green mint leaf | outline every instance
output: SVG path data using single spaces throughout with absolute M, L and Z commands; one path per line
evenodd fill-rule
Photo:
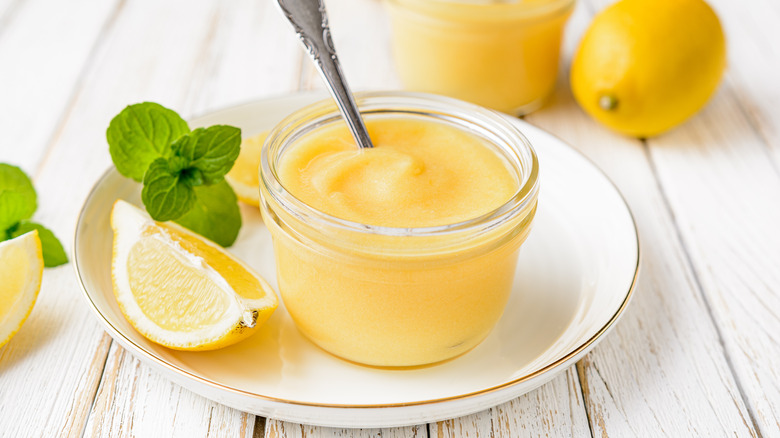
M 173 144 L 172 149 L 174 154 L 185 159 L 189 162 L 189 168 L 200 170 L 203 185 L 211 185 L 221 182 L 226 174 L 232 167 L 240 152 L 241 136 L 241 129 L 225 125 L 216 125 L 206 128 L 199 128 L 193 131 L 188 135 L 181 138 Z
M 193 207 L 187 214 L 176 220 L 179 224 L 211 240 L 224 247 L 230 246 L 235 242 L 242 223 L 240 211 L 235 193 L 225 180 L 221 182 L 210 186 L 201 186 L 193 188 L 198 198 Z
M 140 182 L 143 180 L 148 167 L 155 160 L 162 157 L 166 158 L 171 155 L 171 144 L 190 131 L 188 125 L 177 113 L 158 104 L 149 102 L 145 102 L 128 106 L 111 121 L 106 134 L 110 152 L 114 165 L 121 174 Z
M 62 265 L 68 262 L 68 258 L 62 245 L 52 231 L 41 225 L 33 222 L 23 221 L 17 225 L 11 233 L 11 238 L 17 237 L 37 229 L 42 248 L 43 259 L 45 267 L 54 267 Z
M 0 163 L 0 232 L 4 232 L 22 220 L 32 217 L 37 207 L 37 196 L 31 181 L 27 176 L 20 168 L 8 164 Z
M 168 160 L 164 158 L 158 158 L 149 165 L 143 180 L 142 199 L 147 211 L 154 220 L 163 221 L 178 219 L 192 208 L 196 200 L 196 195 L 192 187 L 186 182 L 181 180 L 180 173 L 170 168 Z

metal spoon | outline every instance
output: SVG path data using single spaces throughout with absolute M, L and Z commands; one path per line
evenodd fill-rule
M 307 50 L 317 69 L 325 81 L 331 94 L 335 100 L 342 115 L 346 121 L 355 140 L 360 148 L 369 148 L 373 147 L 366 128 L 356 104 L 342 73 L 331 36 L 325 7 L 322 0 L 276 0 L 279 6 L 286 17 L 293 26 L 298 36 Z

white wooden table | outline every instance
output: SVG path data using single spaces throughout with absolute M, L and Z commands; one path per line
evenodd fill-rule
M 214 403 L 162 378 L 111 341 L 82 299 L 71 265 L 47 270 L 36 308 L 20 332 L 0 352 L 0 436 L 18 437 L 59 436 L 295 436 L 489 437 L 497 436 L 780 436 L 780 43 L 780 3 L 773 0 L 711 0 L 727 30 L 730 66 L 718 93 L 704 111 L 680 128 L 655 140 L 641 141 L 615 135 L 589 119 L 573 102 L 565 79 L 572 50 L 594 13 L 612 0 L 580 0 L 569 26 L 559 89 L 551 103 L 525 119 L 556 134 L 593 159 L 617 183 L 635 213 L 643 248 L 642 272 L 635 299 L 617 328 L 582 361 L 539 389 L 510 402 L 470 416 L 432 424 L 388 430 L 340 430 L 299 425 L 257 417 Z M 189 115 L 262 97 L 321 87 L 320 81 L 270 0 L 0 0 L 0 162 L 16 163 L 34 177 L 40 206 L 35 219 L 51 227 L 70 250 L 77 213 L 91 185 L 111 163 L 104 135 L 110 119 L 129 103 L 151 99 Z M 380 0 L 328 0 L 333 33 L 348 78 L 357 89 L 391 89 L 399 87 L 389 50 L 389 25 Z

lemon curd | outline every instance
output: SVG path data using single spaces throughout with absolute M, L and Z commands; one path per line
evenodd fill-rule
M 452 120 L 445 116 L 407 108 L 395 112 L 392 104 L 438 104 L 457 114 L 454 101 L 422 96 L 391 94 L 390 102 L 378 95 L 361 100 L 377 104 L 377 113 L 364 115 L 375 148 L 359 150 L 339 116 L 316 119 L 317 110 L 305 109 L 271 132 L 261 166 L 261 209 L 273 237 L 280 291 L 286 307 L 301 332 L 330 353 L 356 362 L 380 366 L 410 366 L 437 362 L 465 353 L 485 338 L 502 314 L 512 285 L 518 249 L 528 234 L 535 210 L 537 193 L 535 156 L 520 133 L 498 115 L 464 103 L 457 104 L 478 113 L 472 122 Z
M 502 111 L 517 114 L 527 113 L 539 107 L 553 90 L 556 81 L 561 41 L 565 24 L 573 9 L 574 0 L 388 0 L 392 20 L 394 54 L 399 75 L 407 89 L 448 95 Z
M 440 123 L 403 118 L 371 120 L 367 126 L 375 148 L 359 150 L 345 126 L 332 126 L 311 134 L 297 142 L 281 162 L 279 174 L 282 184 L 295 196 L 310 206 L 334 216 L 352 221 L 387 227 L 427 227 L 460 222 L 494 210 L 510 199 L 518 187 L 518 180 L 509 171 L 503 160 L 475 136 Z

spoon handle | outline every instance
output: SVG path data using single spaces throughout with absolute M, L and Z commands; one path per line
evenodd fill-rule
M 344 78 L 331 36 L 326 10 L 322 0 L 277 0 L 278 5 L 295 30 L 315 64 L 316 68 L 325 80 L 331 93 L 347 123 L 354 138 L 360 148 L 371 148 L 373 145 L 354 99 Z

